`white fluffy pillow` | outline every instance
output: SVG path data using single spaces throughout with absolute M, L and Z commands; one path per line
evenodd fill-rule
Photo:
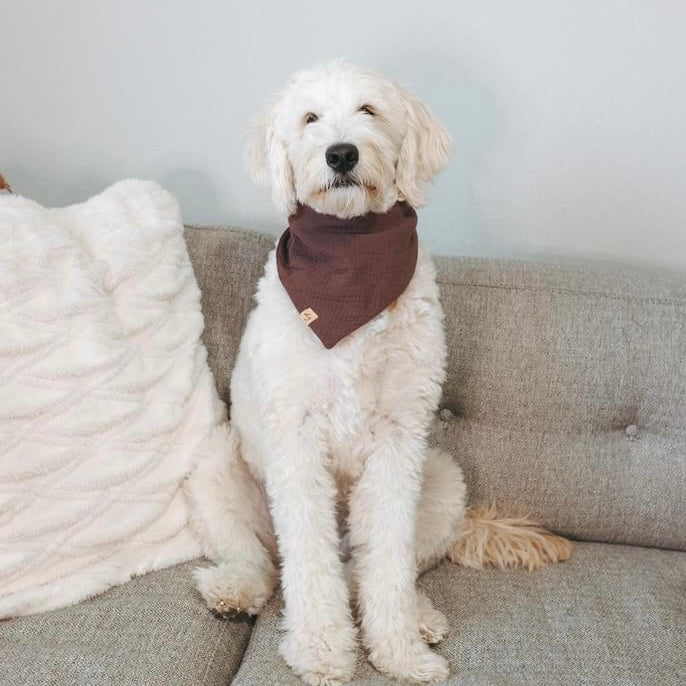
M 217 395 L 200 337 L 203 327 L 199 292 L 186 249 L 178 207 L 174 198 L 155 183 L 130 180 L 119 182 L 85 203 L 61 209 L 47 209 L 18 196 L 0 195 L 0 587 L 0 617 L 29 614 L 74 603 L 137 575 L 199 556 L 200 547 L 188 526 L 189 512 L 182 484 L 202 453 L 224 450 L 225 409 Z

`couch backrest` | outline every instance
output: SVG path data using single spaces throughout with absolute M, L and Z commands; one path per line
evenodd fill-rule
M 230 406 L 230 377 L 240 340 L 247 318 L 255 303 L 254 298 L 257 282 L 261 276 L 268 252 L 275 246 L 274 238 L 265 235 L 234 228 L 199 227 L 187 227 L 184 234 L 202 296 L 202 307 L 205 318 L 205 327 L 203 338 L 208 351 L 209 364 L 213 372 L 220 397 Z
M 627 271 L 567 267 L 494 260 L 436 258 L 449 346 L 448 378 L 445 385 L 442 418 L 434 425 L 433 440 L 454 454 L 465 471 L 471 502 L 495 501 L 503 507 L 529 512 L 557 531 L 577 538 L 686 549 L 686 281 L 668 280 Z M 202 294 L 206 321 L 205 340 L 220 395 L 228 402 L 230 372 L 267 253 L 274 246 L 274 238 L 233 229 L 187 229 L 187 242 Z

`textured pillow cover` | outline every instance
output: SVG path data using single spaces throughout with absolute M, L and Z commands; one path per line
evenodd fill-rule
M 203 327 L 200 294 L 186 250 L 177 201 L 155 183 L 132 180 L 119 182 L 81 205 L 50 210 L 18 196 L 0 196 L 0 589 L 0 618 L 29 614 L 72 604 L 137 575 L 194 558 L 202 552 L 189 526 L 189 508 L 183 488 L 183 481 L 201 457 L 223 451 L 225 410 L 217 395 L 200 337 Z

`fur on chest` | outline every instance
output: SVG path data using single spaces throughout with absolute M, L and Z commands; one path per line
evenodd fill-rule
M 308 329 L 280 283 L 272 254 L 269 258 L 256 296 L 257 306 L 250 316 L 242 341 L 232 380 L 232 417 L 244 433 L 258 434 L 274 424 L 274 430 L 303 425 L 316 432 L 326 448 L 334 472 L 354 478 L 361 469 L 369 447 L 366 439 L 378 418 L 401 416 L 411 420 L 414 412 L 422 416 L 435 409 L 445 369 L 445 350 L 443 319 L 433 265 L 428 254 L 420 252 L 415 273 L 408 287 L 393 305 L 329 349 Z M 407 393 L 407 388 L 433 388 L 420 399 Z M 251 430 L 251 417 L 265 418 L 259 429 Z

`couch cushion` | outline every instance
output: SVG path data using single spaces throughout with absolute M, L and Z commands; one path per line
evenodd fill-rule
M 472 500 L 495 500 L 527 510 L 558 531 L 578 538 L 686 549 L 686 305 L 686 280 L 667 280 L 631 271 L 590 269 L 490 260 L 438 258 L 440 289 L 445 310 L 450 363 L 443 401 L 456 417 L 442 433 L 442 445 L 453 452 L 464 469 Z
M 145 575 L 79 605 L 43 614 L 0 622 L 0 684 L 16 686 L 169 686 L 226 686 L 237 669 L 251 630 L 249 623 L 223 621 L 212 616 L 193 587 L 191 573 L 198 561 Z
M 579 544 L 571 561 L 535 572 L 491 570 L 480 572 L 445 563 L 420 579 L 436 606 L 448 616 L 452 631 L 438 649 L 450 662 L 451 676 L 446 684 L 465 686 L 580 686 L 584 685 L 677 686 L 686 683 L 686 553 L 614 545 L 587 543 Z M 277 653 L 281 603 L 276 597 L 259 617 L 233 686 L 302 686 Z M 398 683 L 380 676 L 360 653 L 353 686 L 380 686 Z

